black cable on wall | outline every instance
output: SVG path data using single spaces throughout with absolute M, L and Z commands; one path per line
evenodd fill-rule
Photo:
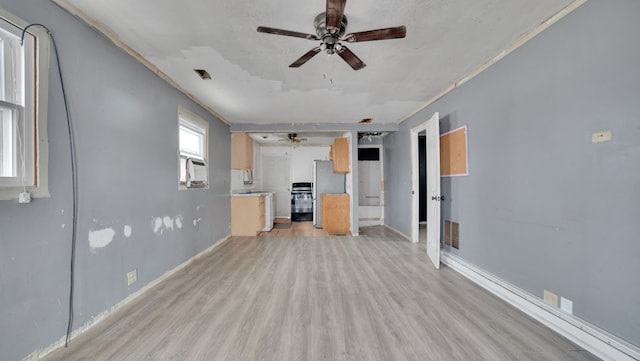
M 71 246 L 70 269 L 70 287 L 69 298 L 68 321 L 65 342 L 65 347 L 67 347 L 70 337 L 72 331 L 74 315 L 74 290 L 75 268 L 75 258 L 76 248 L 78 208 L 76 158 L 75 144 L 69 106 L 66 93 L 57 46 L 52 32 L 44 25 L 37 23 L 33 23 L 26 26 L 22 31 L 20 44 L 23 45 L 25 33 L 31 26 L 37 26 L 45 29 L 50 39 L 53 46 L 61 88 L 66 115 L 67 127 L 69 141 L 70 161 L 71 165 L 72 197 L 72 231 Z

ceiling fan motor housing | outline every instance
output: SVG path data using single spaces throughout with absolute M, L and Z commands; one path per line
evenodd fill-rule
M 326 13 L 322 12 L 315 17 L 314 21 L 314 25 L 317 34 L 320 39 L 322 39 L 323 44 L 322 48 L 329 54 L 335 53 L 334 48 L 338 43 L 340 38 L 345 34 L 348 21 L 346 15 L 343 14 L 341 22 L 340 29 L 337 33 L 332 34 L 327 31 L 326 24 Z

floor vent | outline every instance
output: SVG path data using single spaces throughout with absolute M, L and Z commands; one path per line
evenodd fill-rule
M 448 220 L 445 220 L 444 225 L 445 240 L 445 244 L 459 250 L 459 223 Z

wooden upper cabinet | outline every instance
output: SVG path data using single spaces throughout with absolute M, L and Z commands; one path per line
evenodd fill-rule
M 335 173 L 350 173 L 349 148 L 349 143 L 347 138 L 335 138 L 331 146 L 330 153 L 330 158 L 333 162 L 333 169 Z
M 253 140 L 245 133 L 233 132 L 231 139 L 231 168 L 241 170 L 249 170 L 253 169 Z

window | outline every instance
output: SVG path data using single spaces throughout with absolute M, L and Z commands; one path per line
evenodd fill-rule
M 204 188 L 208 186 L 208 123 L 196 115 L 181 107 L 178 109 L 179 151 L 178 163 L 179 167 L 179 189 L 196 188 Z
M 43 31 L 30 28 L 23 38 L 25 43 L 21 44 L 22 29 L 28 24 L 0 8 L 0 199 L 16 198 L 19 192 L 26 188 L 35 196 L 48 196 L 46 181 L 46 131 L 39 132 L 38 129 L 45 129 L 46 110 L 47 68 L 49 38 Z

